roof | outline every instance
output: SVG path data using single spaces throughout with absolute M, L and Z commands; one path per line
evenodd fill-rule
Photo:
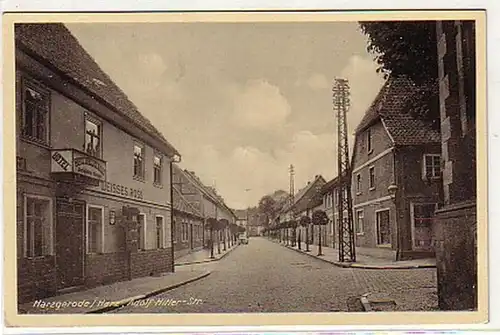
M 282 213 L 289 211 L 292 207 L 296 206 L 300 201 L 300 200 L 304 198 L 313 187 L 315 184 L 316 186 L 318 182 L 321 183 L 326 183 L 325 179 L 320 175 L 316 175 L 313 181 L 308 183 L 304 188 L 300 189 L 298 193 L 294 196 L 292 205 L 288 204 L 284 206 L 281 212 Z
M 111 106 L 120 114 L 131 121 L 140 129 L 148 133 L 158 140 L 175 154 L 180 155 L 177 151 L 153 125 L 150 121 L 139 112 L 137 107 L 131 102 L 123 91 L 118 87 L 85 50 L 67 28 L 61 23 L 34 23 L 26 24 L 15 24 L 16 47 L 20 47 L 41 58 L 52 65 L 59 71 Z
M 209 196 L 212 200 L 225 208 L 236 218 L 234 211 L 227 206 L 224 201 L 223 198 L 216 193 L 215 188 L 204 185 L 197 175 L 192 171 L 190 171 L 186 169 L 182 170 L 181 170 L 184 175 L 188 176 L 191 181 L 204 193 Z
M 185 198 L 177 188 L 173 188 L 173 206 L 174 210 L 185 213 L 193 215 L 201 218 L 203 215 Z
M 245 209 L 235 209 L 233 211 L 236 217 L 241 220 L 242 219 L 246 219 L 248 211 Z
M 332 190 L 334 187 L 338 185 L 339 181 L 339 177 L 338 176 L 328 181 L 324 186 L 323 184 L 322 190 L 322 194 L 328 193 L 327 192 Z
M 370 107 L 365 114 L 355 131 L 357 135 L 375 122 L 380 119 L 384 124 L 395 145 L 417 145 L 431 143 L 437 143 L 441 142 L 439 130 L 432 127 L 431 123 L 423 120 L 410 113 L 406 107 L 407 103 L 412 96 L 417 93 L 420 88 L 408 78 L 404 76 L 398 76 L 389 78 L 381 89 Z

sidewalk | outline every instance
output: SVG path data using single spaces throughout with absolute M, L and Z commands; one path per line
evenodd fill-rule
M 208 262 L 217 261 L 224 257 L 238 246 L 238 244 L 228 247 L 226 251 L 223 251 L 223 246 L 222 243 L 220 248 L 221 252 L 219 255 L 218 252 L 217 246 L 214 246 L 214 258 L 210 258 L 211 250 L 209 249 L 203 249 L 190 253 L 175 260 L 175 266 L 180 266 L 187 265 L 204 263 Z
M 136 301 L 141 300 L 198 280 L 208 276 L 211 272 L 204 270 L 196 270 L 190 267 L 180 269 L 176 269 L 174 273 L 166 273 L 158 276 L 137 278 L 130 281 L 124 281 L 87 290 L 38 300 L 18 306 L 19 314 L 77 314 L 104 313 Z
M 404 269 L 427 268 L 436 268 L 436 260 L 433 258 L 419 259 L 404 261 L 396 261 L 389 259 L 385 259 L 379 255 L 370 254 L 370 248 L 356 248 L 356 262 L 354 263 L 338 261 L 339 250 L 329 247 L 322 246 L 322 256 L 318 256 L 318 245 L 309 245 L 309 252 L 303 251 L 306 247 L 305 243 L 302 242 L 300 251 L 296 245 L 295 247 L 287 246 L 286 247 L 306 255 L 325 261 L 340 267 L 345 267 L 369 269 Z M 285 246 L 283 242 L 281 243 L 276 240 L 270 240 L 274 242 Z

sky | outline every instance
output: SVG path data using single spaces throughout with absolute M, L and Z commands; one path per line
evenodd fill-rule
M 214 186 L 230 208 L 240 209 L 256 205 L 262 196 L 280 189 L 289 191 L 289 165 L 295 166 L 295 191 L 303 187 L 318 174 L 328 180 L 335 178 L 337 171 L 337 136 L 331 89 L 334 78 L 341 77 L 348 79 L 351 87 L 351 106 L 348 113 L 348 132 L 352 133 L 383 84 L 383 77 L 376 73 L 377 66 L 366 49 L 367 41 L 355 22 L 270 22 L 210 23 L 204 22 L 172 23 L 130 23 L 124 24 L 86 23 L 66 24 L 69 29 L 98 64 L 127 95 L 130 99 L 180 153 L 182 157 L 181 167 L 195 172 L 206 185 Z M 350 136 L 351 153 L 354 136 Z

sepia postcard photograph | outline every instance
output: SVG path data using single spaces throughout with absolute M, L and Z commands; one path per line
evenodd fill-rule
M 279 12 L 90 14 L 3 14 L 4 110 L 5 309 L 8 326 L 162 325 L 231 325 L 484 323 L 488 317 L 486 173 L 476 173 L 487 167 L 485 11 L 367 11 L 363 12 Z

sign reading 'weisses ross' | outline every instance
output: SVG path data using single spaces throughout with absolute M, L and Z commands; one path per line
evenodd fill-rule
M 52 151 L 51 172 L 55 173 L 62 172 L 70 172 L 102 181 L 106 180 L 106 163 L 99 159 L 85 154 L 76 150 L 65 149 L 63 150 L 56 150 Z

